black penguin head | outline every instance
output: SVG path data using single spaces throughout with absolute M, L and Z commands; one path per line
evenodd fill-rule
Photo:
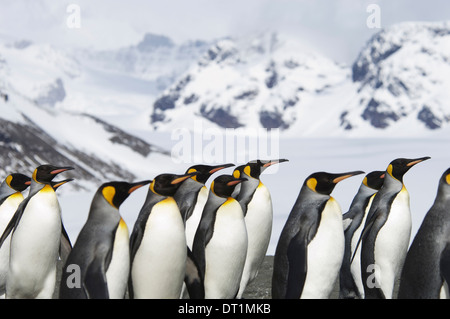
M 207 165 L 195 165 L 190 167 L 186 172 L 186 174 L 194 173 L 197 172 L 197 174 L 192 176 L 191 178 L 200 183 L 205 184 L 211 175 L 215 173 L 216 172 L 229 167 L 235 166 L 234 164 L 230 163 L 229 164 L 225 164 L 213 166 Z
M 126 200 L 131 193 L 143 186 L 150 183 L 152 181 L 146 180 L 141 182 L 131 183 L 120 181 L 114 181 L 105 183 L 100 186 L 97 192 L 101 192 L 102 195 L 109 204 L 118 209 L 122 203 Z
M 305 181 L 304 184 L 311 190 L 320 194 L 326 195 L 330 195 L 334 188 L 335 188 L 336 184 L 343 180 L 356 175 L 363 174 L 363 171 L 352 171 L 354 172 L 349 172 L 337 174 L 328 173 L 324 172 L 319 172 L 311 174 Z
M 400 158 L 396 159 L 391 162 L 388 167 L 386 171 L 389 175 L 400 181 L 403 181 L 403 177 L 406 172 L 412 167 L 417 164 L 423 161 L 430 159 L 430 157 L 423 157 L 421 158 L 412 159 Z
M 182 182 L 189 178 L 198 174 L 198 172 L 194 172 L 182 175 L 168 174 L 160 174 L 154 178 L 150 185 L 150 189 L 153 193 L 158 194 L 164 196 L 173 196 L 178 189 Z
M 247 180 L 246 178 L 237 178 L 231 175 L 221 175 L 214 179 L 214 180 L 211 184 L 210 188 L 212 192 L 216 195 L 220 197 L 226 198 L 231 197 L 231 195 L 238 184 Z
M 74 169 L 71 167 L 60 167 L 47 164 L 39 166 L 34 170 L 33 174 L 32 179 L 36 182 L 40 184 L 50 184 L 54 177 L 59 174 L 66 171 Z
M 9 187 L 18 192 L 21 192 L 25 190 L 31 183 L 31 181 L 30 177 L 20 173 L 12 173 L 6 177 L 5 181 Z
M 368 187 L 373 189 L 378 190 L 382 187 L 384 181 L 385 175 L 385 171 L 374 171 L 369 173 L 364 177 L 363 184 Z
M 67 179 L 59 181 L 53 181 L 50 183 L 51 185 L 55 191 L 61 186 L 65 184 L 74 180 L 75 179 L 70 178 L 68 179 Z
M 259 160 L 254 160 L 247 163 L 247 164 L 236 167 L 233 173 L 233 177 L 239 178 L 244 173 L 253 178 L 258 179 L 259 179 L 262 172 L 267 168 L 275 164 L 289 161 L 287 159 L 265 160 L 261 160 L 257 159 Z

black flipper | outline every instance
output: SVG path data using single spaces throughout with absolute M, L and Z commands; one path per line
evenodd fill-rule
M 72 245 L 69 237 L 63 223 L 61 221 L 61 233 L 60 244 L 59 255 L 61 260 L 64 265 L 72 249 Z
M 85 292 L 89 299 L 109 299 L 109 295 L 108 288 L 106 280 L 106 272 L 104 258 L 100 257 L 104 254 L 98 254 L 96 253 L 94 258 L 86 270 L 83 286 Z
M 304 232 L 298 232 L 292 239 L 288 246 L 287 252 L 288 266 L 289 267 L 288 274 L 286 292 L 285 299 L 299 299 L 302 293 L 306 277 L 307 271 L 307 246 L 308 242 Z
M 187 246 L 187 253 L 186 270 L 185 279 L 184 279 L 186 286 L 190 299 L 204 299 L 205 295 L 204 286 L 203 282 L 198 265 L 195 260 L 192 251 Z
M 441 274 L 443 278 L 447 283 L 449 286 L 450 284 L 450 246 L 448 243 L 443 251 L 442 250 L 440 261 L 440 266 Z

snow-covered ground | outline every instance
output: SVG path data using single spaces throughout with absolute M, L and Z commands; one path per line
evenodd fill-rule
M 375 170 L 384 170 L 392 159 L 402 157 L 411 158 L 431 156 L 431 159 L 415 166 L 404 176 L 404 182 L 410 194 L 411 208 L 413 222 L 412 239 L 426 213 L 433 203 L 436 193 L 439 179 L 444 171 L 450 167 L 450 139 L 442 138 L 387 139 L 363 138 L 280 138 L 279 143 L 279 158 L 289 158 L 289 162 L 280 164 L 278 168 L 272 167 L 265 171 L 261 179 L 271 192 L 274 212 L 274 220 L 271 240 L 267 254 L 273 255 L 281 231 L 306 177 L 313 172 L 326 171 L 336 173 L 357 170 L 368 172 Z M 78 234 L 86 219 L 94 192 L 66 193 L 62 192 L 60 196 L 63 218 L 71 240 L 75 241 Z M 332 195 L 340 204 L 343 214 L 347 210 L 363 179 L 363 174 L 344 181 L 337 185 Z M 132 194 L 121 207 L 121 213 L 131 232 L 138 213 L 145 199 L 147 186 Z M 136 132 L 134 133 L 150 142 L 169 150 L 180 141 L 171 139 L 170 133 Z M 156 159 L 166 171 L 181 173 L 193 163 L 180 163 L 175 159 Z M 236 150 L 236 158 L 251 160 L 255 154 L 249 154 L 241 157 L 237 155 L 241 150 Z M 232 173 L 232 167 L 214 175 L 209 181 L 222 173 Z M 138 176 L 143 179 L 150 179 L 155 176 Z

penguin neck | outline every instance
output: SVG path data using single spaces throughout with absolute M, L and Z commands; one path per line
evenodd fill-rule
M 314 191 L 307 186 L 305 184 L 301 189 L 299 194 L 295 203 L 295 207 L 296 206 L 302 205 L 304 201 L 315 202 L 323 202 L 328 201 L 331 197 L 330 195 L 322 194 L 319 193 Z
M 216 208 L 220 206 L 228 200 L 228 198 L 222 197 L 217 195 L 211 190 L 210 189 L 209 193 L 207 201 L 208 201 L 210 205 Z
M 198 193 L 204 185 L 204 184 L 194 180 L 191 178 L 189 178 L 182 182 L 182 183 L 176 192 L 173 197 L 177 203 L 182 201 L 183 197 L 185 197 L 187 193 L 194 193 L 198 194 Z
M 350 206 L 350 208 L 351 208 L 357 205 L 364 203 L 366 199 L 371 197 L 371 196 L 377 192 L 378 191 L 374 189 L 367 186 L 363 184 L 362 183 L 359 189 Z
M 34 195 L 44 188 L 47 184 L 39 183 L 35 181 L 32 179 L 30 187 L 29 195 L 28 196 L 30 197 Z
M 9 186 L 8 186 L 6 182 L 2 182 L 2 183 L 0 186 L 0 202 L 2 202 L 7 198 L 13 194 L 17 192 Z
M 248 180 L 243 183 L 241 183 L 241 187 L 239 193 L 236 198 L 241 205 L 244 211 L 244 215 L 246 214 L 247 208 L 249 203 L 253 197 L 254 194 L 260 183 L 260 180 L 249 176 L 245 174 L 242 176 Z
M 387 173 L 385 177 L 385 179 L 383 183 L 383 189 L 392 190 L 399 192 L 401 191 L 404 186 L 403 181 L 397 179 L 392 176 L 388 173 Z
M 93 220 L 99 220 L 103 223 L 108 220 L 112 220 L 116 223 L 120 223 L 119 222 L 121 218 L 119 211 L 119 209 L 111 205 L 104 197 L 101 193 L 97 192 L 94 196 L 89 212 L 88 219 Z

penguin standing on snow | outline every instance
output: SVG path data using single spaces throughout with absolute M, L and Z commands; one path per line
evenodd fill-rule
M 59 167 L 51 165 L 41 165 L 34 170 L 31 182 L 30 192 L 27 198 L 21 203 L 0 239 L 0 245 L 12 231 L 10 247 L 10 261 L 6 283 L 6 298 L 52 298 L 56 280 L 56 268 L 60 246 L 62 229 L 61 211 L 59 203 L 51 182 L 56 175 L 74 168 L 70 167 Z
M 392 161 L 387 168 L 383 185 L 374 198 L 366 219 L 365 225 L 360 238 L 362 242 L 361 257 L 361 269 L 362 279 L 366 299 L 392 298 L 395 283 L 400 274 L 406 255 L 410 239 L 411 225 L 410 198 L 403 181 L 404 174 L 413 166 L 431 157 L 422 157 L 424 158 L 410 159 L 400 158 Z
M 248 246 L 246 259 L 239 290 L 237 298 L 241 298 L 247 286 L 257 275 L 260 267 L 265 257 L 270 240 L 272 230 L 273 214 L 272 202 L 270 193 L 266 186 L 260 181 L 260 176 L 263 171 L 272 165 L 288 161 L 285 159 L 279 159 L 275 160 L 258 160 L 252 161 L 234 170 L 233 176 L 237 178 L 241 177 L 247 179 L 246 183 L 241 183 L 239 193 L 236 198 L 241 205 L 244 213 L 248 239 Z
M 365 176 L 358 191 L 351 204 L 348 212 L 343 215 L 344 223 L 345 246 L 344 257 L 340 272 L 340 299 L 364 299 L 364 290 L 361 278 L 360 254 L 356 255 L 351 264 L 350 261 L 364 225 L 367 214 L 372 202 L 374 195 L 381 187 L 384 181 L 385 171 L 373 171 Z
M 115 181 L 106 183 L 100 186 L 93 198 L 87 220 L 80 232 L 73 248 L 63 268 L 63 273 L 60 285 L 60 299 L 124 299 L 129 275 L 130 261 L 128 228 L 119 211 L 120 205 L 128 198 L 131 193 L 150 182 L 146 181 L 132 183 Z M 78 285 L 72 277 L 74 269 L 79 270 Z
M 411 245 L 407 254 L 401 276 L 398 299 L 429 299 L 450 298 L 448 289 L 450 282 L 450 168 L 445 171 L 440 179 L 436 198 L 432 206 L 425 216 L 421 225 Z
M 193 254 L 195 259 L 198 264 L 201 278 L 203 283 L 205 299 L 228 299 L 235 298 L 238 292 L 247 251 L 247 235 L 243 212 L 239 203 L 231 196 L 236 185 L 247 180 L 243 178 L 236 178 L 230 175 L 222 175 L 214 179 L 211 184 L 207 202 L 204 208 L 199 226 L 195 236 L 193 247 Z
M 129 292 L 130 298 L 143 299 L 179 299 L 186 270 L 187 248 L 183 219 L 178 206 L 173 197 L 182 182 L 198 173 L 195 172 L 183 175 L 165 174 L 159 175 L 151 182 L 146 199 L 137 218 L 130 238 L 131 256 L 131 270 L 129 284 Z
M 21 192 L 25 190 L 31 183 L 30 178 L 20 173 L 14 173 L 7 176 L 0 186 L 0 232 L 3 233 L 18 207 L 24 198 Z M 0 295 L 4 295 L 6 287 L 6 277 L 9 266 L 10 246 L 10 242 L 11 236 L 8 236 L 5 240 L 0 248 Z
M 330 195 L 337 183 L 347 178 L 363 173 L 362 170 L 339 174 L 334 174 L 323 172 L 314 173 L 305 180 L 292 210 L 281 233 L 275 252 L 272 285 L 272 297 L 276 299 L 312 298 L 316 299 L 328 298 L 338 277 L 344 253 L 344 239 L 342 213 L 339 205 L 335 199 Z

